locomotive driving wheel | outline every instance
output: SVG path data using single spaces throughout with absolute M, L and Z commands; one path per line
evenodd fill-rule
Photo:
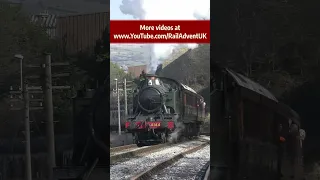
M 144 143 L 140 142 L 139 141 L 139 137 L 137 133 L 134 133 L 133 136 L 133 144 L 135 144 L 139 147 L 145 146 L 144 145 Z
M 138 142 L 140 143 L 137 143 L 138 148 L 139 147 L 143 147 L 144 145 L 145 144 Z

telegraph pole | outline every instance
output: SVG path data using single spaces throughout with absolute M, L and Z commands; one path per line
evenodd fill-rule
M 116 80 L 116 84 L 117 98 L 118 115 L 118 132 L 120 136 L 121 134 L 121 119 L 120 104 L 120 93 L 117 78 Z
M 29 97 L 28 86 L 26 82 L 23 87 L 24 106 L 24 110 L 25 116 L 24 115 L 25 122 L 25 141 L 26 159 L 25 163 L 26 176 L 26 180 L 32 180 L 31 160 L 31 156 L 30 141 L 30 123 L 29 114 L 30 110 L 29 108 L 30 104 Z
M 128 112 L 127 97 L 127 82 L 125 77 L 124 82 L 124 91 L 125 105 L 125 118 L 127 118 Z
M 26 110 L 25 116 L 29 119 L 24 118 L 25 123 L 26 121 L 32 122 L 29 118 L 29 111 L 41 111 L 45 109 L 46 117 L 41 123 L 46 123 L 46 132 L 47 154 L 48 158 L 47 162 L 48 180 L 52 180 L 53 176 L 53 169 L 56 165 L 55 160 L 55 152 L 54 129 L 54 123 L 58 122 L 53 120 L 53 104 L 52 91 L 59 94 L 61 90 L 69 89 L 72 87 L 65 85 L 60 85 L 52 86 L 52 78 L 56 78 L 69 77 L 71 73 L 63 72 L 52 74 L 51 70 L 51 66 L 67 66 L 71 64 L 68 62 L 55 62 L 51 63 L 51 54 L 45 54 L 46 56 L 45 63 L 39 64 L 22 64 L 23 56 L 18 54 L 14 57 L 20 60 L 21 87 L 18 91 L 14 90 L 12 86 L 10 88 L 10 106 L 11 106 L 10 110 L 21 110 L 28 109 L 28 115 Z M 29 180 L 28 177 L 33 177 L 28 175 L 29 171 L 32 176 L 31 171 L 31 163 L 28 163 L 28 149 L 28 145 L 30 148 L 30 126 L 25 125 L 26 145 L 26 175 L 26 179 Z M 35 74 L 27 76 L 22 75 L 22 68 L 41 68 L 42 72 L 45 72 L 45 82 L 41 80 L 43 76 L 43 73 L 39 74 Z M 31 79 L 37 83 L 41 82 L 41 86 L 29 84 L 28 87 L 24 87 L 24 82 L 22 79 Z M 29 103 L 25 103 L 23 96 L 28 97 L 28 99 Z M 25 93 L 24 88 L 28 91 L 29 96 L 25 96 L 24 93 Z M 16 97 L 17 95 L 21 95 L 18 100 Z M 33 98 L 31 94 L 36 96 L 38 98 Z M 44 102 L 45 108 L 42 105 L 43 100 Z M 26 109 L 25 104 L 29 104 Z M 19 102 L 23 101 L 22 104 Z
M 53 169 L 55 166 L 55 147 L 54 132 L 53 111 L 53 107 L 52 88 L 52 84 L 51 63 L 51 54 L 47 53 L 46 54 L 44 67 L 45 69 L 45 87 L 43 88 L 44 92 L 45 109 L 46 115 L 46 132 L 48 156 L 48 179 L 51 180 L 53 179 Z

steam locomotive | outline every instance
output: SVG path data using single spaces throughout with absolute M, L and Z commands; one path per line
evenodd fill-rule
M 134 112 L 133 116 L 128 118 L 125 124 L 126 132 L 131 132 L 133 136 L 133 142 L 140 146 L 147 145 L 153 143 L 165 143 L 173 132 L 177 132 L 174 140 L 178 140 L 183 136 L 188 138 L 199 135 L 200 131 L 200 125 L 202 124 L 205 117 L 205 103 L 203 97 L 198 94 L 191 88 L 173 79 L 158 76 L 150 74 L 145 74 L 144 79 L 134 91 L 133 96 L 133 108 Z

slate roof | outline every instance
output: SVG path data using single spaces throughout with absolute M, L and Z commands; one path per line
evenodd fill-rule
M 277 98 L 268 90 L 261 85 L 242 75 L 231 70 L 226 68 L 226 70 L 234 79 L 238 85 L 242 87 L 250 90 L 255 92 L 272 100 L 276 102 L 278 102 Z

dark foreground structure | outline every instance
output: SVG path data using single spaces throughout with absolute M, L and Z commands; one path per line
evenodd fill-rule
M 56 179 L 81 179 L 85 180 L 98 179 L 104 179 L 108 178 L 109 166 L 109 125 L 107 120 L 109 119 L 109 112 L 105 110 L 109 107 L 108 95 L 109 97 L 109 88 L 106 83 L 98 89 L 97 89 L 93 97 L 80 101 L 76 99 L 74 102 L 75 117 L 74 118 L 74 136 L 73 134 L 74 141 L 73 152 L 71 153 L 72 161 L 67 166 L 57 167 L 54 174 Z
M 302 145 L 299 135 L 300 126 L 299 117 L 294 111 L 287 106 L 281 103 L 267 90 L 257 83 L 244 76 L 226 68 L 216 66 L 211 72 L 212 76 L 211 89 L 211 113 L 211 129 L 211 171 L 210 175 L 212 180 L 235 180 L 239 179 L 262 180 L 268 180 L 281 179 L 280 176 L 296 179 L 302 179 L 303 174 L 302 161 Z

